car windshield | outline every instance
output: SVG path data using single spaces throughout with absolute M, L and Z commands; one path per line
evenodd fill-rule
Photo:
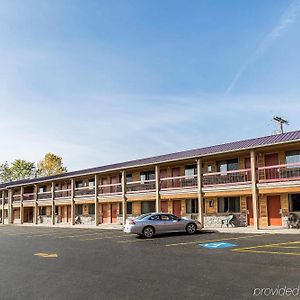
M 146 214 L 140 215 L 140 216 L 135 219 L 137 220 L 141 220 L 153 214 L 149 213 L 148 213 Z

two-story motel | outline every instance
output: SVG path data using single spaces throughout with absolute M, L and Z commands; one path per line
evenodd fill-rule
M 39 223 L 49 224 L 68 223 L 74 225 L 79 224 L 123 223 L 127 217 L 136 216 L 146 212 L 159 211 L 173 213 L 179 216 L 197 218 L 207 227 L 219 227 L 228 214 L 234 214 L 239 226 L 251 226 L 265 228 L 271 226 L 285 226 L 286 216 L 291 212 L 300 213 L 300 130 L 281 134 L 228 143 L 220 145 L 180 152 L 71 172 L 49 177 L 31 179 L 7 183 L 0 186 L 2 224 Z

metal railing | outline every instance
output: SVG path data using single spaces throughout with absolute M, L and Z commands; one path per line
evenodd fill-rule
M 16 194 L 18 195 L 13 195 L 12 197 L 12 201 L 15 202 L 20 202 L 21 200 L 21 194 Z
M 75 195 L 73 196 L 78 197 L 82 197 L 86 196 L 90 197 L 95 195 L 95 187 L 90 187 L 86 186 L 88 187 L 81 187 L 75 188 Z
M 35 193 L 27 193 L 23 194 L 23 201 L 31 201 L 35 200 Z
M 51 191 L 48 191 L 44 192 L 39 192 L 38 195 L 38 200 L 47 200 L 52 199 L 52 193 Z
M 127 193 L 134 193 L 150 191 L 155 191 L 156 188 L 155 179 L 151 179 L 153 180 L 136 181 L 134 182 L 128 182 L 126 188 Z
M 197 187 L 197 175 L 192 175 L 190 176 L 180 176 L 174 177 L 160 178 L 160 182 L 161 190 L 175 189 L 188 188 L 192 188 Z
M 242 170 L 237 170 L 222 172 L 207 173 L 203 174 L 203 186 L 225 185 L 232 184 L 243 184 L 250 183 L 251 181 L 251 169 L 240 169 Z
M 60 198 L 66 198 L 71 197 L 71 189 L 64 189 L 62 190 L 55 190 L 54 195 L 55 193 L 55 199 Z
M 258 182 L 262 183 L 267 182 L 287 181 L 296 180 L 300 180 L 300 163 L 294 163 L 292 164 L 286 164 L 278 165 L 263 167 L 259 167 L 257 171 Z
M 122 192 L 122 184 L 120 183 L 115 183 L 113 184 L 105 184 L 99 185 L 98 190 L 99 194 L 121 194 Z

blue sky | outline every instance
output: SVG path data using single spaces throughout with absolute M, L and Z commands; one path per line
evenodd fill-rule
M 0 162 L 11 161 L 17 157 L 37 162 L 45 153 L 50 151 L 63 156 L 65 164 L 71 170 L 221 143 L 241 139 L 271 134 L 276 129 L 271 119 L 276 114 L 290 119 L 288 130 L 300 130 L 300 56 L 300 0 L 202 1 L 150 0 L 123 1 L 27 0 L 0 0 L 0 119 L 1 141 Z

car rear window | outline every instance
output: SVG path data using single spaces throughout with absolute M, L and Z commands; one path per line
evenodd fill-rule
M 149 214 L 144 214 L 139 216 L 139 217 L 136 218 L 136 220 L 141 220 L 149 216 L 151 216 L 151 213 L 147 213 Z

